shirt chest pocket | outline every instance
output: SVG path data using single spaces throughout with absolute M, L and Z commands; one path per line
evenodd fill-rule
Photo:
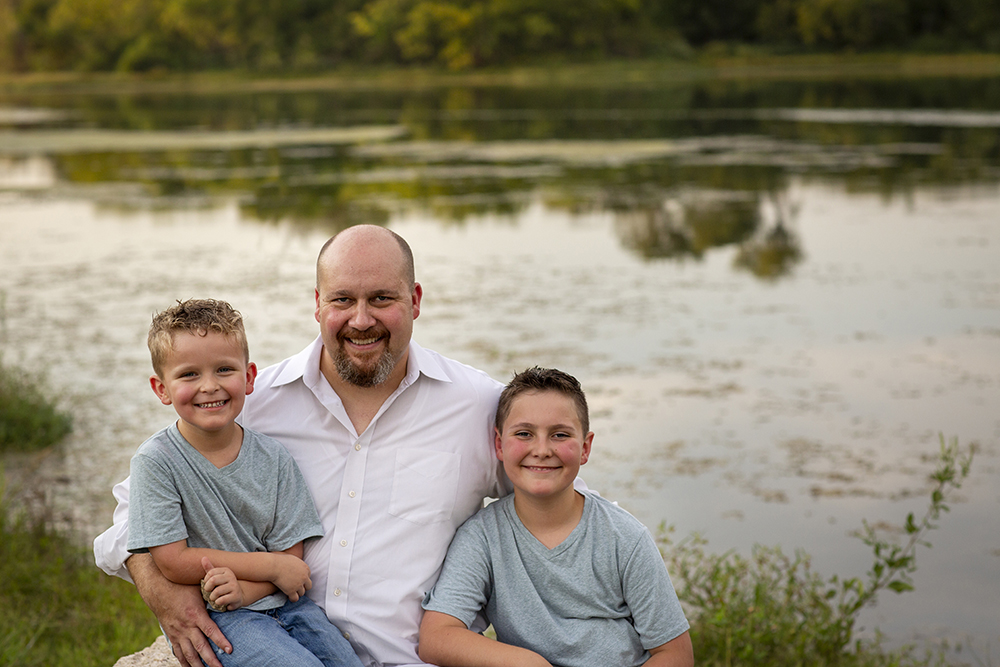
M 460 455 L 450 452 L 399 450 L 396 455 L 389 507 L 389 514 L 416 524 L 426 525 L 450 520 L 455 506 L 459 483 Z

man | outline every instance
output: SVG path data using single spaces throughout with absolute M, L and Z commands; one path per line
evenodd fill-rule
M 412 254 L 404 240 L 392 232 L 375 226 L 356 226 L 337 234 L 322 248 L 317 262 L 316 311 L 321 335 L 303 351 L 261 372 L 244 408 L 241 424 L 280 440 L 296 460 L 313 495 L 326 535 L 306 545 L 304 558 L 312 571 L 313 588 L 308 592 L 350 640 L 365 666 L 420 665 L 416 650 L 422 598 L 436 580 L 448 546 L 458 526 L 482 506 L 483 497 L 504 495 L 503 477 L 493 454 L 491 426 L 501 385 L 483 373 L 420 347 L 411 340 L 413 322 L 419 315 L 423 288 L 414 279 Z M 230 645 L 206 613 L 198 588 L 175 585 L 165 579 L 146 554 L 129 555 L 123 548 L 127 534 L 128 480 L 116 486 L 115 525 L 95 540 L 95 560 L 107 573 L 131 578 L 161 624 L 181 665 L 220 667 L 209 641 L 226 650 Z

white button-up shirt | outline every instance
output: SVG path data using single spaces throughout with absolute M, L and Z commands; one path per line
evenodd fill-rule
M 492 431 L 494 415 L 501 385 L 486 374 L 410 343 L 406 376 L 362 434 L 357 434 L 341 401 L 319 370 L 322 341 L 318 338 L 302 352 L 262 371 L 241 415 L 241 424 L 280 440 L 296 460 L 311 491 L 325 529 L 325 537 L 307 542 L 304 557 L 312 571 L 313 588 L 308 592 L 347 637 L 367 666 L 422 664 L 415 654 L 423 595 L 434 585 L 450 542 L 458 526 L 481 507 L 484 498 L 505 494 L 502 470 L 494 455 Z M 125 574 L 128 488 L 127 479 L 113 490 L 119 503 L 115 511 L 115 525 L 94 541 L 97 564 L 109 574 Z

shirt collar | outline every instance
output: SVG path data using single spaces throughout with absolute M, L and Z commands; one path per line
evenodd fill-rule
M 320 379 L 320 356 L 323 352 L 322 338 L 318 336 L 312 343 L 300 352 L 288 358 L 287 362 L 275 378 L 271 386 L 277 387 L 302 379 L 307 386 L 314 386 Z M 401 384 L 401 388 L 407 387 L 415 382 L 421 374 L 431 379 L 450 383 L 451 380 L 437 356 L 422 347 L 411 339 L 409 343 L 407 373 Z

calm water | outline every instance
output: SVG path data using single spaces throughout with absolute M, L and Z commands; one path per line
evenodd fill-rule
M 882 598 L 862 619 L 867 632 L 878 626 L 896 641 L 941 637 L 968 642 L 981 658 L 1000 651 L 1000 81 L 945 80 L 729 84 L 682 87 L 379 90 L 211 95 L 29 95 L 0 97 L 0 337 L 4 361 L 42 371 L 76 419 L 76 431 L 59 450 L 6 460 L 6 466 L 88 538 L 111 523 L 111 485 L 125 475 L 134 447 L 173 417 L 149 391 L 145 333 L 151 313 L 178 299 L 207 295 L 228 299 L 246 315 L 253 359 L 263 366 L 301 349 L 317 333 L 312 314 L 313 261 L 324 239 L 360 221 L 387 225 L 411 241 L 426 298 L 414 333 L 421 343 L 505 379 L 528 364 L 555 365 L 580 376 L 591 398 L 596 451 L 583 471 L 587 482 L 652 525 L 673 524 L 679 537 L 700 531 L 717 552 L 759 543 L 807 550 L 820 573 L 863 576 L 871 562 L 864 546 L 849 535 L 863 520 L 898 525 L 909 511 L 922 513 L 940 433 L 981 446 L 971 476 L 918 560 L 915 593 Z

